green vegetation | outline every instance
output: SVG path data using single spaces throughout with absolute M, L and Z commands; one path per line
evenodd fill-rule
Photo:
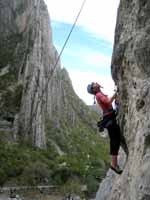
M 0 106 L 2 114 L 3 113 L 9 113 L 14 114 L 18 112 L 19 112 L 20 107 L 21 103 L 22 93 L 23 88 L 21 84 L 20 85 L 16 85 L 15 87 L 11 89 L 7 89 L 6 91 L 2 93 Z
M 55 126 L 55 122 L 51 120 L 52 121 L 47 121 L 47 130 L 46 128 L 48 146 L 52 148 L 51 140 L 53 140 L 60 148 L 64 153 L 63 155 L 57 157 L 57 161 L 59 164 L 57 169 L 53 175 L 53 181 L 57 184 L 62 185 L 63 189 L 67 188 L 66 193 L 68 190 L 72 190 L 73 184 L 76 189 L 79 182 L 80 187 L 85 184 L 87 187 L 89 194 L 96 192 L 97 189 L 101 180 L 103 179 L 108 168 L 109 156 L 109 151 L 108 142 L 106 138 L 101 138 L 97 133 L 95 129 L 92 129 L 86 125 L 81 120 L 77 119 L 77 124 L 72 127 L 72 126 L 69 120 L 67 121 L 64 115 L 64 119 L 58 122 L 57 123 L 61 126 L 56 128 Z M 68 181 L 73 180 L 76 182 L 72 183 L 72 188 L 68 187 Z M 79 194 L 82 191 L 78 191 Z
M 18 184 L 25 185 L 36 185 L 43 182 L 43 183 L 48 182 L 51 174 L 51 170 L 54 168 L 54 164 L 50 158 L 51 152 L 50 150 L 42 150 L 31 148 L 24 146 L 8 144 L 1 142 L 0 143 L 0 163 L 1 163 L 0 167 L 1 181 L 1 185 L 12 180 L 14 185 L 14 181 L 15 179 L 17 186 Z
M 73 191 L 81 194 L 81 185 L 86 184 L 88 188 L 89 194 L 95 192 L 100 182 L 104 176 L 107 169 L 108 157 L 108 150 L 107 141 L 103 139 L 99 138 L 95 135 L 88 139 L 87 139 L 82 135 L 82 139 L 80 138 L 80 134 L 74 134 L 71 139 L 68 146 L 66 148 L 67 152 L 61 156 L 57 153 L 53 146 L 49 144 L 48 148 L 44 150 L 21 145 L 17 144 L 11 144 L 4 142 L 0 141 L 0 178 L 0 185 L 7 184 L 7 183 L 15 185 L 39 185 L 37 184 L 57 185 L 60 189 L 61 192 L 69 192 Z M 91 143 L 91 138 L 93 139 Z
M 7 73 L 2 76 L 0 76 L 0 92 L 5 91 L 9 86 L 13 85 L 16 81 L 15 76 L 12 72 L 9 72 Z
M 8 65 L 9 64 L 14 65 L 11 68 L 12 69 L 13 67 L 14 72 L 17 72 L 15 68 L 14 67 L 14 66 L 16 63 L 16 59 L 18 59 L 18 60 L 21 59 L 19 55 L 19 58 L 18 57 L 18 55 L 15 55 L 15 51 L 14 51 L 18 43 L 22 41 L 22 35 L 20 34 L 14 34 L 12 35 L 11 35 L 2 39 L 1 40 L 0 57 L 1 58 L 0 61 L 0 69 Z M 17 75 L 17 73 L 14 74 Z

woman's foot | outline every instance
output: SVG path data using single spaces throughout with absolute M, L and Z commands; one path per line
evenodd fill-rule
M 118 174 L 120 174 L 124 171 L 120 169 L 118 165 L 115 167 L 114 168 L 111 164 L 110 168 L 115 172 Z

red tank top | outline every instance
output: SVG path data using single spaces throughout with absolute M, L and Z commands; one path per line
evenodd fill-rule
M 110 104 L 110 100 L 108 96 L 104 94 L 100 91 L 101 92 L 97 92 L 96 94 L 96 98 L 97 102 L 103 111 L 103 112 L 107 112 L 105 111 L 109 110 L 113 109 L 112 104 L 111 102 Z

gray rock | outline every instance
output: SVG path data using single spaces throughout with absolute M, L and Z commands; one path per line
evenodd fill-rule
M 150 173 L 149 169 L 150 165 L 150 159 L 149 155 L 150 151 L 150 106 L 150 62 L 149 58 L 150 48 L 150 20 L 149 16 L 150 6 L 150 1 L 126 0 L 122 0 L 119 7 L 116 27 L 115 36 L 115 40 L 112 61 L 112 72 L 115 82 L 119 89 L 119 98 L 120 102 L 119 119 L 123 134 L 125 137 L 129 152 L 128 158 L 124 168 L 123 174 L 119 176 L 117 175 L 109 176 L 100 184 L 100 188 L 96 196 L 96 200 L 145 200 L 150 199 Z
M 43 147 L 46 145 L 45 134 L 44 112 L 46 111 L 46 95 L 47 91 L 46 87 L 47 81 L 47 76 L 51 71 L 53 69 L 56 58 L 56 51 L 53 47 L 52 42 L 51 31 L 49 27 L 50 22 L 49 17 L 46 6 L 43 0 L 31 1 L 20 1 L 16 0 L 12 1 L 8 0 L 4 1 L 2 0 L 0 6 L 0 21 L 1 25 L 0 30 L 1 37 L 0 39 L 2 45 L 5 40 L 5 48 L 3 48 L 3 52 L 0 64 L 2 69 L 7 67 L 7 71 L 6 70 L 1 72 L 2 75 L 7 72 L 12 73 L 14 77 L 14 83 L 23 85 L 22 95 L 20 100 L 20 107 L 17 112 L 14 108 L 7 110 L 13 114 L 15 119 L 15 114 L 19 115 L 18 126 L 20 130 L 15 129 L 23 135 L 21 136 L 27 139 L 30 134 L 32 139 L 32 144 L 39 147 Z M 6 111 L 3 105 L 3 109 L 2 118 Z M 4 56 L 6 53 L 8 60 L 7 62 Z M 8 63 L 9 65 L 9 72 L 8 71 Z M 11 86 L 13 83 L 8 84 Z M 8 86 L 5 90 L 8 90 Z M 11 49 L 14 53 L 12 54 Z M 38 99 L 41 97 L 41 100 Z

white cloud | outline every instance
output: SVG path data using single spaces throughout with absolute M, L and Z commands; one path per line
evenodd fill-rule
M 92 82 L 96 82 L 100 83 L 101 87 L 102 85 L 103 87 L 102 91 L 109 96 L 111 96 L 113 94 L 115 86 L 113 80 L 112 81 L 111 77 L 106 76 L 102 76 L 93 72 L 82 72 L 78 70 L 67 70 L 69 71 L 69 75 L 72 81 L 73 86 L 76 93 L 85 103 L 89 105 L 93 104 L 93 95 L 88 94 L 87 91 L 87 85 Z
M 92 52 L 94 53 L 92 53 L 88 56 L 86 56 L 86 59 L 85 57 L 87 63 L 94 66 L 101 67 L 110 67 L 111 60 L 111 56 L 107 56 L 99 53 L 100 54 L 96 53 Z
M 94 51 L 91 49 L 86 48 L 81 51 L 75 51 L 75 50 L 70 48 L 66 48 L 65 50 L 65 54 L 66 54 L 68 58 L 71 57 L 76 57 L 76 58 L 84 63 L 98 68 L 103 67 L 110 67 L 111 61 L 111 56 L 107 56 L 101 53 L 99 53 L 96 51 Z M 55 46 L 57 50 L 58 48 L 59 52 L 61 48 L 60 46 Z
M 119 3 L 119 0 L 87 0 L 83 10 L 78 20 L 78 25 L 82 26 L 87 30 L 100 37 L 109 41 L 113 42 L 114 32 L 115 25 L 116 21 L 117 8 Z M 67 22 L 73 24 L 74 21 L 80 8 L 83 1 L 84 0 L 45 0 L 46 4 L 47 4 L 51 19 L 63 22 Z

